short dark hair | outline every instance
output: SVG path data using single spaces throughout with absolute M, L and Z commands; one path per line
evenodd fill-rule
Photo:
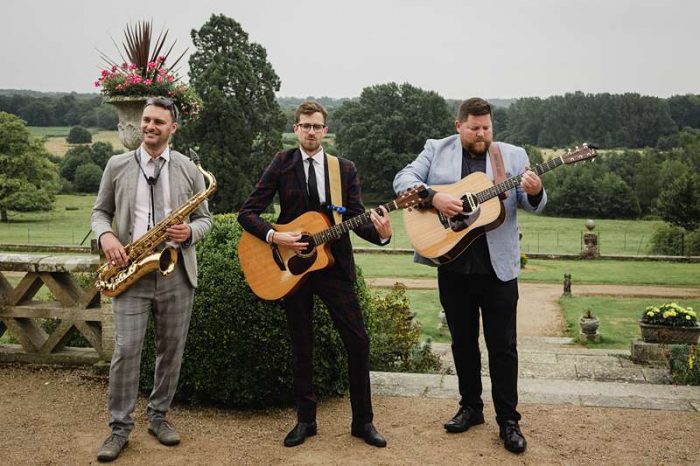
M 328 113 L 325 108 L 315 101 L 311 100 L 307 100 L 299 105 L 295 112 L 295 124 L 299 122 L 300 115 L 311 115 L 315 113 L 320 113 L 323 115 L 324 123 L 325 125 Z
M 492 110 L 490 104 L 482 98 L 475 97 L 464 101 L 460 106 L 458 114 L 458 121 L 466 121 L 469 115 L 477 116 L 486 115 L 492 115 Z
M 154 106 L 168 110 L 171 116 L 173 122 L 177 122 L 178 118 L 178 111 L 177 107 L 175 103 L 172 99 L 165 97 L 158 96 L 156 97 L 149 97 L 146 101 L 145 107 L 150 106 Z

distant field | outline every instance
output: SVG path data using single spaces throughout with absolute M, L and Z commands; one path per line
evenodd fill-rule
M 71 127 L 27 127 L 33 136 L 45 139 L 45 147 L 50 154 L 59 156 L 63 156 L 71 147 L 76 146 L 65 141 Z M 111 143 L 115 150 L 123 151 L 124 149 L 119 140 L 117 131 L 108 131 L 91 129 L 93 142 L 107 142 Z

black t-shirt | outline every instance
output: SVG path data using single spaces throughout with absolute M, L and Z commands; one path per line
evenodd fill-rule
M 470 246 L 458 257 L 454 260 L 446 264 L 439 266 L 446 270 L 466 274 L 473 274 L 488 275 L 495 274 L 491 261 L 485 234 L 482 234 L 472 242 Z M 461 177 L 463 178 L 472 173 L 477 172 L 486 172 L 486 153 L 479 155 L 473 155 L 463 148 L 462 153 L 462 158 Z

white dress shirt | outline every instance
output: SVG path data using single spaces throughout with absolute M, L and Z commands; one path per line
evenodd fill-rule
M 148 229 L 149 225 L 149 213 L 151 209 L 151 194 L 150 187 L 144 177 L 144 173 L 146 177 L 154 176 L 156 165 L 152 158 L 142 145 L 138 150 L 137 154 L 143 173 L 139 169 L 139 174 L 136 189 L 136 195 L 132 241 L 134 241 L 141 237 Z M 168 146 L 159 157 L 166 161 L 162 165 L 158 179 L 154 189 L 162 189 L 163 196 L 164 212 L 160 218 L 165 218 L 172 210 L 170 195 L 169 174 L 170 148 Z M 151 218 L 150 227 L 154 226 L 154 219 Z

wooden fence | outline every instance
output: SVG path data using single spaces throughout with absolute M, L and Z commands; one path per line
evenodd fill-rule
M 99 265 L 99 256 L 66 256 L 0 253 L 0 337 L 7 333 L 20 344 L 0 343 L 0 361 L 51 364 L 82 365 L 111 360 L 114 344 L 113 319 L 109 300 L 103 300 L 90 281 L 82 280 L 85 284 L 81 285 L 77 274 L 94 274 Z M 66 343 L 75 332 L 79 332 L 92 347 L 88 348 L 67 347 Z M 37 301 L 37 293 L 45 287 L 50 292 Z M 58 321 L 56 325 L 41 325 L 46 318 Z

